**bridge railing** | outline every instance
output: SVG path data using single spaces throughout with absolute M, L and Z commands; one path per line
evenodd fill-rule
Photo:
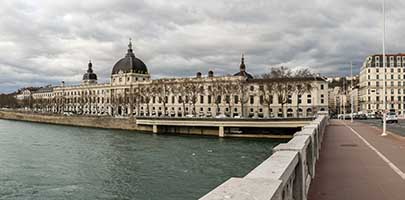
M 224 200 L 228 199 L 239 200 L 253 199 L 258 200 L 306 200 L 311 181 L 315 176 L 315 168 L 316 162 L 319 158 L 319 154 L 323 137 L 328 121 L 328 116 L 321 114 L 312 122 L 294 135 L 294 136 L 288 143 L 280 144 L 273 149 L 273 154 L 267 159 L 243 178 L 231 178 L 204 196 L 199 200 Z

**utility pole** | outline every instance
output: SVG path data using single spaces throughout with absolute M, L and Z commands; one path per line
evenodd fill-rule
M 346 96 L 346 83 L 345 85 L 346 81 L 346 77 L 343 81 L 343 87 L 342 89 L 343 93 L 342 98 L 343 114 L 343 119 L 345 122 L 346 118 L 346 99 L 347 101 Z
M 383 131 L 381 135 L 382 136 L 387 136 L 386 129 L 386 111 L 387 107 L 386 102 L 386 64 L 385 45 L 386 24 L 385 13 L 385 0 L 383 0 L 383 6 L 382 4 L 383 10 L 383 36 L 382 49 L 383 53 L 382 57 L 383 61 L 383 99 Z
M 353 123 L 353 117 L 354 107 L 353 102 L 354 104 L 353 97 L 353 69 L 352 71 L 353 66 L 352 62 L 350 63 L 351 67 L 351 92 L 350 90 L 351 94 L 350 97 L 351 95 L 351 123 Z

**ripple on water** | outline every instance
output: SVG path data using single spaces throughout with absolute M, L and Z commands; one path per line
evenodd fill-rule
M 197 199 L 232 176 L 243 176 L 271 154 L 272 147 L 282 141 L 234 139 L 221 139 L 210 137 L 163 135 L 155 135 L 124 131 L 107 130 L 18 122 L 0 120 L 0 186 L 0 199 L 151 199 L 166 199 L 170 200 Z

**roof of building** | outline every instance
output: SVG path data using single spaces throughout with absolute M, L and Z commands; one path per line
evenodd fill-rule
M 137 58 L 133 52 L 132 45 L 132 43 L 131 40 L 128 46 L 129 48 L 127 53 L 125 57 L 119 60 L 114 66 L 112 70 L 112 74 L 117 74 L 121 71 L 124 73 L 131 73 L 148 74 L 148 71 L 146 66 L 143 61 Z
M 88 68 L 87 72 L 83 75 L 83 80 L 97 80 L 97 75 L 93 72 L 92 67 L 92 63 L 90 60 L 88 64 Z
M 240 66 L 240 70 L 239 72 L 234 74 L 234 76 L 242 76 L 247 78 L 248 80 L 253 79 L 253 76 L 250 74 L 246 72 L 246 66 L 244 62 L 244 55 L 242 54 L 241 62 Z
M 52 92 L 55 87 L 56 86 L 47 85 L 47 86 L 39 88 L 39 89 L 34 92 L 35 93 L 41 93 Z

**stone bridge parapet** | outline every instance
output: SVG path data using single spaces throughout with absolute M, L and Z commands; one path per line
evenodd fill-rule
M 309 124 L 303 127 L 301 131 L 297 132 L 289 142 L 284 144 L 280 144 L 273 149 L 273 154 L 267 159 L 243 178 L 231 178 L 201 198 L 199 200 L 230 200 L 228 199 L 238 200 L 306 200 L 311 181 L 315 176 L 315 168 L 316 162 L 319 158 L 319 154 L 324 133 L 329 119 L 326 113 L 319 113 L 319 116 Z

